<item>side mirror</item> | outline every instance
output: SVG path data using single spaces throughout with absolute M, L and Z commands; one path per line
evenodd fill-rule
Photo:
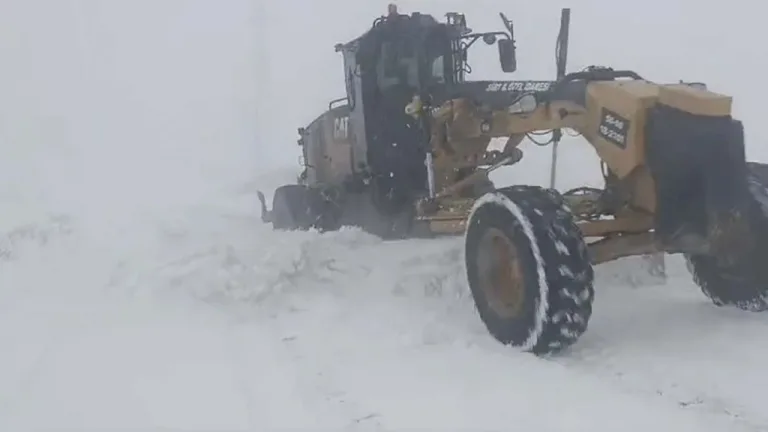
M 516 51 L 515 42 L 510 39 L 501 39 L 496 43 L 498 44 L 499 58 L 502 71 L 506 73 L 511 73 L 516 71 L 517 64 L 516 61 Z

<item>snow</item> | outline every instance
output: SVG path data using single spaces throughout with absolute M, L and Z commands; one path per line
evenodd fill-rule
M 737 430 L 766 421 L 752 389 L 766 382 L 750 339 L 732 345 L 732 332 L 755 336 L 765 325 L 759 320 L 715 309 L 703 302 L 693 289 L 678 295 L 660 292 L 668 289 L 614 287 L 598 297 L 593 326 L 570 355 L 548 360 L 508 351 L 490 339 L 474 313 L 462 279 L 460 239 L 386 243 L 352 229 L 330 234 L 295 233 L 278 235 L 259 225 L 248 211 L 238 214 L 236 206 L 186 211 L 184 218 L 144 223 L 113 237 L 108 251 L 102 240 L 80 235 L 80 226 L 51 230 L 47 245 L 21 244 L 17 259 L 3 264 L 1 337 L 6 355 L 0 357 L 1 423 L 3 430 L 58 428 L 105 430 L 118 427 L 142 430 L 265 430 L 269 428 L 417 428 L 501 430 L 511 424 L 548 430 L 615 430 L 630 424 L 637 430 L 673 427 L 677 430 Z M 737 388 L 717 388 L 732 382 Z
M 45 245 L 30 245 L 17 260 L 4 263 L 0 335 L 6 355 L 0 357 L 0 426 L 5 430 L 56 428 L 106 430 L 119 427 L 140 430 L 266 430 L 273 428 L 376 429 L 434 428 L 444 430 L 504 430 L 511 425 L 549 430 L 645 430 L 663 428 L 681 430 L 757 430 L 767 422 L 757 390 L 765 384 L 758 339 L 767 325 L 757 316 L 713 308 L 687 281 L 676 287 L 600 286 L 590 330 L 569 354 L 546 360 L 513 352 L 492 341 L 473 311 L 463 280 L 460 239 L 385 243 L 353 229 L 331 234 L 302 233 L 276 234 L 259 225 L 251 213 L 232 207 L 189 210 L 183 218 L 140 225 L 113 237 L 109 251 L 101 240 L 79 235 L 79 227 L 56 231 Z M 672 273 L 673 281 L 685 281 L 684 275 Z
M 490 337 L 474 311 L 463 274 L 462 238 L 385 242 L 350 228 L 329 234 L 273 232 L 259 221 L 255 188 L 269 191 L 295 177 L 295 130 L 344 90 L 332 44 L 352 37 L 386 8 L 382 2 L 347 2 L 343 28 L 317 18 L 341 17 L 342 2 L 181 1 L 11 0 L 0 3 L 0 204 L 0 430 L 351 430 L 723 431 L 768 431 L 762 391 L 768 384 L 764 366 L 766 316 L 712 306 L 694 285 L 678 257 L 668 257 L 668 281 L 637 280 L 638 259 L 598 266 L 595 311 L 588 331 L 570 351 L 553 358 L 538 358 L 502 347 Z M 746 123 L 750 156 L 761 159 L 760 95 L 753 85 L 767 59 L 744 43 L 760 14 L 753 10 L 717 11 L 697 2 L 665 2 L 663 14 L 648 5 L 605 23 L 604 1 L 590 0 L 573 7 L 573 69 L 595 62 L 625 65 L 660 80 L 699 79 L 737 97 L 736 110 Z M 558 5 L 515 11 L 523 78 L 550 72 L 552 46 L 533 49 L 536 40 L 553 40 Z M 563 184 L 595 180 L 595 156 L 570 140 L 562 145 Z M 549 150 L 525 145 L 526 164 L 497 176 L 498 181 L 546 182 Z M 468 10 L 473 27 L 497 25 L 494 11 L 510 5 L 490 3 Z M 598 23 L 609 29 L 636 29 L 643 37 L 625 37 L 619 51 L 593 30 Z M 430 11 L 457 8 L 460 2 L 421 3 Z M 287 25 L 302 29 L 296 34 L 274 32 Z M 414 10 L 416 1 L 400 3 L 403 10 Z M 298 70 L 311 69 L 316 75 L 304 78 Z M 717 31 L 705 20 L 717 15 Z M 653 32 L 647 33 L 648 17 L 654 17 Z M 691 6 L 701 21 L 690 19 Z

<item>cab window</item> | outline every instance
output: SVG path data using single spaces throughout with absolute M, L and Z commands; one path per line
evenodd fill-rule
M 441 84 L 446 82 L 445 77 L 444 56 L 442 55 L 433 60 L 431 67 L 431 81 L 435 83 L 441 83 Z

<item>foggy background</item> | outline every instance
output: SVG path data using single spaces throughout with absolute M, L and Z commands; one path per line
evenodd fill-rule
M 386 10 L 387 0 L 0 0 L 0 355 L 0 430 L 268 430 L 275 427 L 299 430 L 452 429 L 634 431 L 755 431 L 768 423 L 762 391 L 768 384 L 764 361 L 765 317 L 710 305 L 682 265 L 669 266 L 668 284 L 638 287 L 629 270 L 645 273 L 635 264 L 599 267 L 595 310 L 589 330 L 568 355 L 546 361 L 511 351 L 493 341 L 477 315 L 466 285 L 462 238 L 385 242 L 352 229 L 334 233 L 278 232 L 259 222 L 255 187 L 269 191 L 300 173 L 296 129 L 307 124 L 344 93 L 341 57 L 332 47 L 360 35 Z M 502 29 L 499 10 L 515 20 L 520 71 L 511 76 L 500 73 L 495 48 L 478 45 L 469 55 L 475 79 L 552 79 L 555 73 L 554 50 L 561 6 L 572 7 L 569 71 L 595 64 L 634 70 L 655 82 L 704 81 L 714 90 L 735 96 L 734 114 L 745 122 L 749 156 L 768 162 L 764 121 L 764 6 L 758 1 L 497 1 L 398 1 L 402 13 L 463 11 L 474 30 Z M 598 162 L 586 142 L 563 140 L 558 187 L 599 182 Z M 524 144 L 524 161 L 493 177 L 501 182 L 547 183 L 550 149 Z

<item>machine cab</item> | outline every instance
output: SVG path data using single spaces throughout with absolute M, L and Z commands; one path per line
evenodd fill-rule
M 427 185 L 424 158 L 430 134 L 415 119 L 405 113 L 405 106 L 417 95 L 431 94 L 437 87 L 446 86 L 463 79 L 463 75 L 456 72 L 454 26 L 436 21 L 432 16 L 420 14 L 402 15 L 391 7 L 388 16 L 377 19 L 370 30 L 350 43 L 337 45 L 336 50 L 343 52 L 347 100 L 349 107 L 349 127 L 353 142 L 353 170 L 366 173 L 381 191 L 390 197 L 395 195 L 404 200 L 412 199 L 411 192 L 423 191 Z
M 496 43 L 498 35 L 507 36 L 498 41 L 503 71 L 513 73 L 515 66 L 511 23 L 502 15 L 508 32 L 474 33 L 466 26 L 466 20 L 462 14 L 448 13 L 446 22 L 439 22 L 430 15 L 417 13 L 406 15 L 398 13 L 397 8 L 390 4 L 389 14 L 374 21 L 372 28 L 358 38 L 346 44 L 338 44 L 335 49 L 343 54 L 347 101 L 349 108 L 348 121 L 352 152 L 350 169 L 353 177 L 363 178 L 372 183 L 376 192 L 392 201 L 403 203 L 411 201 L 427 189 L 427 173 L 425 159 L 430 137 L 429 124 L 424 120 L 417 120 L 405 112 L 405 108 L 417 94 L 424 101 L 438 102 L 455 96 L 464 82 L 467 49 L 480 37 L 488 44 Z

